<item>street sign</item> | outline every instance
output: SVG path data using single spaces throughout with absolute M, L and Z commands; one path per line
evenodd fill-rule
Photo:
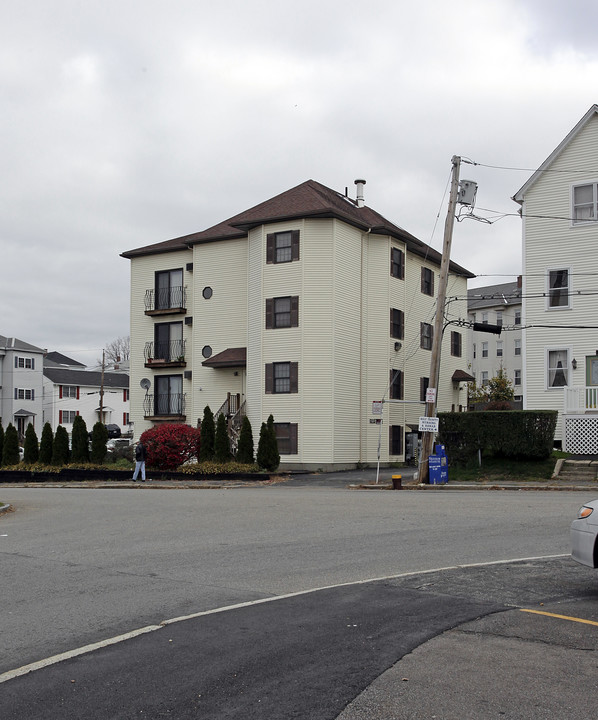
M 427 388 L 426 393 L 426 403 L 434 403 L 436 400 L 436 388 Z
M 419 424 L 418 428 L 420 432 L 428 432 L 437 433 L 439 429 L 439 421 L 438 417 L 419 417 Z
M 372 415 L 382 415 L 383 413 L 383 401 L 373 401 L 372 404 Z

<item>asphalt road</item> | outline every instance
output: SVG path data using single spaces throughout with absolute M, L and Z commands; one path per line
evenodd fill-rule
M 3 618 L 1 672 L 150 624 L 155 631 L 0 684 L 0 710 L 6 718 L 67 717 L 343 718 L 464 717 L 461 693 L 435 691 L 455 668 L 450 658 L 472 665 L 471 649 L 463 639 L 478 638 L 472 669 L 479 671 L 485 650 L 500 633 L 485 626 L 463 633 L 463 623 L 489 622 L 516 614 L 517 624 L 532 619 L 511 608 L 529 604 L 537 608 L 575 602 L 588 615 L 596 611 L 596 575 L 564 558 L 428 572 L 436 568 L 568 552 L 568 523 L 586 496 L 581 493 L 363 493 L 342 490 L 265 488 L 235 491 L 151 491 L 25 490 L 2 488 L 2 499 L 15 504 L 18 511 L 0 519 L 0 551 Z M 330 585 L 418 571 L 428 573 L 323 590 L 160 626 L 168 618 Z M 554 655 L 576 651 L 595 669 L 596 626 L 584 625 L 585 635 L 554 634 Z M 403 680 L 401 667 L 440 642 L 447 642 L 406 675 L 429 679 L 419 683 Z M 508 714 L 476 714 L 470 717 L 586 717 L 582 714 Z M 495 705 L 486 695 L 486 712 L 502 704 L 495 691 Z M 532 643 L 531 639 L 516 650 L 522 654 Z M 597 690 L 584 685 L 585 699 Z M 509 649 L 514 639 L 503 629 Z M 551 643 L 545 638 L 535 641 L 545 648 Z M 441 668 L 432 662 L 442 656 Z

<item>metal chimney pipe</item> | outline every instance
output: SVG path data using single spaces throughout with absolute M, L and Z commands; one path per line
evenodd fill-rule
M 357 188 L 356 194 L 357 206 L 359 207 L 363 207 L 365 203 L 364 200 L 364 187 L 367 182 L 363 179 L 357 179 L 354 181 Z

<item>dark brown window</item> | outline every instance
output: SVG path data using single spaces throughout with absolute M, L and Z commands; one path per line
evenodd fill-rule
M 391 308 L 390 311 L 390 337 L 397 339 L 404 339 L 404 314 L 402 310 Z
M 272 298 L 266 299 L 266 329 L 293 327 L 298 327 L 298 321 L 299 317 L 298 312 L 299 299 L 298 296 L 286 296 L 288 297 Z
M 462 338 L 461 333 L 452 330 L 451 335 L 451 355 L 457 357 L 462 357 Z
M 404 253 L 399 248 L 393 247 L 391 248 L 390 267 L 390 272 L 391 276 L 400 279 L 404 279 Z
M 277 440 L 279 455 L 298 454 L 298 425 L 295 423 L 274 423 L 274 427 Z
M 390 399 L 396 400 L 400 400 L 404 399 L 404 374 L 402 370 L 390 369 L 389 392 Z
M 421 292 L 426 295 L 433 296 L 434 294 L 434 275 L 432 270 L 423 266 L 421 269 Z
M 281 263 L 299 260 L 299 230 L 297 230 L 267 234 L 266 257 L 267 263 Z
M 293 393 L 298 393 L 298 362 L 278 362 L 266 364 L 265 369 L 265 392 L 268 394 Z
M 420 347 L 423 349 L 430 350 L 432 349 L 433 335 L 433 325 L 426 323 L 420 323 Z
M 426 400 L 426 393 L 429 386 L 429 378 L 427 377 L 421 377 L 420 380 L 420 401 L 425 402 Z
M 403 455 L 403 426 L 399 425 L 391 425 L 389 428 L 389 455 Z

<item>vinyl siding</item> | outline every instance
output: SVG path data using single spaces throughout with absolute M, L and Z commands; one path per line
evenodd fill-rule
M 148 392 L 151 396 L 155 391 L 155 374 L 182 374 L 183 370 L 179 368 L 158 373 L 152 369 L 144 367 L 144 353 L 145 343 L 154 340 L 154 326 L 157 321 L 183 321 L 183 336 L 187 342 L 187 369 L 191 368 L 191 358 L 192 330 L 184 324 L 184 315 L 170 315 L 157 318 L 145 315 L 145 291 L 155 288 L 155 273 L 159 271 L 183 268 L 183 282 L 187 287 L 187 315 L 192 314 L 193 280 L 192 274 L 185 270 L 186 264 L 193 261 L 192 251 L 180 251 L 171 253 L 139 257 L 131 259 L 131 305 L 130 309 L 131 325 L 130 386 L 130 417 L 133 422 L 134 438 L 138 439 L 144 430 L 153 427 L 153 423 L 144 420 L 143 403 L 146 393 L 140 386 L 141 378 L 150 379 L 151 386 Z M 190 407 L 189 385 L 183 381 L 183 392 L 187 392 L 187 415 Z
M 597 225 L 573 226 L 570 220 L 572 210 L 571 197 L 573 185 L 598 181 L 598 119 L 595 115 L 553 162 L 549 172 L 544 173 L 526 193 L 523 206 L 524 224 L 524 315 L 526 325 L 588 325 L 590 319 L 596 315 L 596 304 L 594 295 L 581 296 L 576 293 L 595 293 L 594 276 L 586 274 L 596 271 L 596 250 L 598 242 Z M 560 414 L 563 406 L 563 391 L 559 388 L 546 388 L 546 348 L 570 348 L 570 360 L 574 357 L 579 361 L 577 370 L 569 369 L 570 385 L 585 385 L 585 356 L 594 355 L 598 346 L 594 331 L 568 329 L 530 328 L 524 331 L 525 361 L 525 407 L 531 409 L 554 409 L 559 411 L 558 438 L 561 432 Z M 571 275 L 571 307 L 567 309 L 548 309 L 545 295 L 547 269 L 569 268 Z
M 195 245 L 193 249 L 194 277 L 195 291 L 192 304 L 193 324 L 193 370 L 192 383 L 185 381 L 186 386 L 192 385 L 192 391 L 187 390 L 187 398 L 192 400 L 188 407 L 187 422 L 194 425 L 202 416 L 207 404 L 215 413 L 227 398 L 227 392 L 245 394 L 245 371 L 241 368 L 212 368 L 201 365 L 205 360 L 201 352 L 205 345 L 212 347 L 212 357 L 230 348 L 247 347 L 247 240 L 239 239 Z M 213 289 L 211 298 L 205 299 L 202 292 L 205 287 Z

